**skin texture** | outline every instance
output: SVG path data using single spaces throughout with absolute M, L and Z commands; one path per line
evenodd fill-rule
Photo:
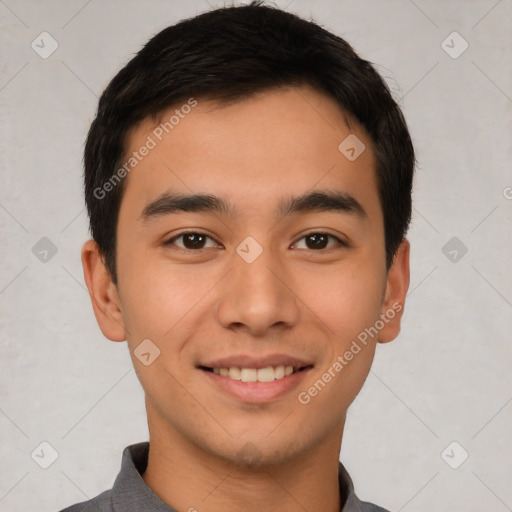
M 144 480 L 161 499 L 179 511 L 262 510 L 339 510 L 338 461 L 346 413 L 368 375 L 377 343 L 389 342 L 398 336 L 402 311 L 398 311 L 368 343 L 306 406 L 298 402 L 297 394 L 308 389 L 351 345 L 354 339 L 396 304 L 403 305 L 409 282 L 409 243 L 404 240 L 390 269 L 386 272 L 383 215 L 378 195 L 372 142 L 364 130 L 331 99 L 307 86 L 270 90 L 226 107 L 198 98 L 198 105 L 129 173 L 119 215 L 117 251 L 118 287 L 114 286 L 92 239 L 83 244 L 82 263 L 96 318 L 103 334 L 112 341 L 127 341 L 137 375 L 145 391 L 150 437 L 150 455 Z M 299 386 L 278 399 L 265 403 L 245 403 L 220 390 L 196 365 L 203 361 L 236 354 L 265 355 L 273 353 L 290 354 L 314 365 L 303 377 Z M 228 198 L 238 210 L 237 216 L 199 212 L 164 215 L 144 221 L 139 218 L 146 205 L 168 190 L 183 193 L 209 193 Z M 274 215 L 279 200 L 315 189 L 340 190 L 352 195 L 364 207 L 366 218 L 342 211 L 295 213 L 286 217 Z M 156 125 L 147 119 L 129 133 L 127 154 L 142 146 Z M 367 146 L 357 160 L 349 161 L 337 147 L 352 132 Z M 150 366 L 145 366 L 132 353 L 147 337 L 162 351 Z M 253 237 L 264 250 L 256 260 L 248 264 L 235 250 L 247 236 Z M 188 249 L 182 236 L 166 247 L 164 242 L 188 230 L 208 235 L 202 250 Z M 347 248 L 332 238 L 318 250 L 304 235 L 325 232 L 349 243 Z

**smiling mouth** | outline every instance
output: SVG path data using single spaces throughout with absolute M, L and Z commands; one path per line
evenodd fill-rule
M 200 369 L 232 380 L 244 382 L 260 382 L 264 383 L 282 379 L 296 373 L 307 370 L 313 367 L 312 365 L 297 367 L 280 365 L 278 366 L 270 366 L 263 368 L 241 368 L 237 367 L 223 368 L 212 368 L 204 366 L 199 366 Z

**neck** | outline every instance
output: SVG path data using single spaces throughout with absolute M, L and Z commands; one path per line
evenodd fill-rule
M 258 512 L 262 510 L 278 510 L 282 512 L 295 512 L 299 510 L 323 510 L 327 512 L 339 512 L 341 508 L 338 469 L 343 425 L 339 425 L 318 443 L 280 463 L 253 466 L 237 464 L 205 450 L 166 423 L 153 412 L 148 411 L 148 420 L 150 427 L 150 448 L 147 468 L 142 477 L 145 482 L 162 501 L 179 511 L 218 512 L 228 510 L 243 510 L 247 512 Z

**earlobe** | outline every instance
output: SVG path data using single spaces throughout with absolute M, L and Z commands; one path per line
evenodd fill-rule
M 391 266 L 388 272 L 385 296 L 380 316 L 384 326 L 380 329 L 378 337 L 378 342 L 385 343 L 392 341 L 397 337 L 400 331 L 400 324 L 404 309 L 405 301 L 410 281 L 409 259 L 410 253 L 410 244 L 405 238 L 400 245 L 396 253 Z
M 119 298 L 116 287 L 112 281 L 110 274 L 105 266 L 103 258 L 95 241 L 93 239 L 86 241 L 82 248 L 81 255 L 84 277 L 90 296 L 95 316 L 103 335 L 112 341 L 122 341 L 126 340 L 126 332 Z

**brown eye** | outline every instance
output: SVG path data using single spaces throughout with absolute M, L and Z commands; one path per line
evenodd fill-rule
M 307 242 L 306 242 L 309 247 L 309 248 L 318 249 L 325 249 L 328 243 L 328 235 L 318 233 L 316 234 L 312 234 L 305 237 Z
M 313 232 L 315 233 L 310 233 L 301 238 L 300 240 L 306 240 L 306 249 L 316 250 L 317 251 L 332 247 L 327 247 L 330 239 L 336 241 L 338 246 L 346 247 L 348 245 L 338 238 L 331 234 L 318 232 Z
M 165 245 L 176 245 L 176 246 L 186 250 L 200 250 L 205 248 L 205 244 L 207 239 L 214 240 L 210 237 L 202 233 L 194 232 L 186 232 L 178 235 L 165 242 Z M 182 246 L 174 242 L 182 238 Z

